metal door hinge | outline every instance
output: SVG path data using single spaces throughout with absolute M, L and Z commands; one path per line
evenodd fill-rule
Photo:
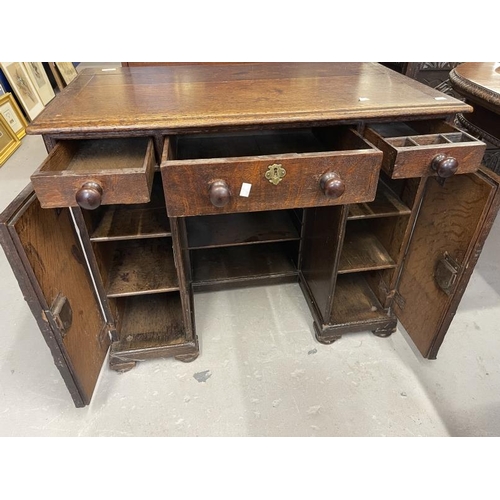
M 440 289 L 448 295 L 452 295 L 456 285 L 458 276 L 462 268 L 460 264 L 453 259 L 447 252 L 445 252 L 443 258 L 438 261 L 435 271 L 435 280 Z
M 69 302 L 67 298 L 63 295 L 60 292 L 55 299 L 51 307 L 50 311 L 57 326 L 61 333 L 62 338 L 64 338 L 68 332 L 71 326 L 72 322 L 72 310 Z

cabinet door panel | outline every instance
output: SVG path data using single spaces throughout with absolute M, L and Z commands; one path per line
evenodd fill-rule
M 69 209 L 42 209 L 30 186 L 21 193 L 0 217 L 1 242 L 18 280 L 21 289 L 36 319 L 76 405 L 81 406 L 89 403 L 109 345 L 108 329 L 95 295 L 93 286 L 73 223 Z
M 482 169 L 476 174 L 460 175 L 450 178 L 442 185 L 432 178 L 428 180 L 422 203 L 405 261 L 394 304 L 394 311 L 421 353 L 427 358 L 435 358 L 460 301 L 478 258 L 499 206 L 498 185 L 499 177 Z

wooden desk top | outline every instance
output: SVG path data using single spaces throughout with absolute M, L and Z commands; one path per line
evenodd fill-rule
M 86 70 L 56 97 L 28 128 L 29 134 L 73 134 L 99 132 L 139 132 L 149 130 L 171 130 L 191 128 L 229 127 L 287 123 L 301 124 L 340 120 L 399 119 L 415 117 L 441 117 L 459 112 L 466 113 L 473 109 L 464 103 L 375 63 L 258 63 L 245 65 L 229 65 L 122 68 L 114 71 Z
M 450 74 L 450 80 L 453 86 L 458 92 L 474 102 L 478 102 L 483 106 L 489 108 L 500 115 L 500 63 L 486 62 L 484 63 L 464 63 L 455 68 Z

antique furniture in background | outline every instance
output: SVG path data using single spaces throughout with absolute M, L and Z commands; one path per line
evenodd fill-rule
M 375 63 L 281 63 L 277 64 L 203 65 L 120 69 L 112 72 L 83 71 L 29 127 L 28 133 L 43 135 L 49 154 L 26 188 L 0 216 L 0 240 L 22 289 L 77 407 L 88 404 L 109 347 L 111 368 L 125 371 L 144 359 L 173 356 L 186 362 L 196 358 L 199 352 L 193 293 L 231 287 L 298 282 L 310 307 L 316 339 L 328 345 L 343 334 L 369 330 L 382 337 L 392 334 L 399 319 L 424 357 L 435 358 L 457 308 L 499 206 L 499 176 L 480 166 L 485 144 L 449 124 L 455 115 L 472 111 L 467 105 Z
M 455 68 L 450 74 L 451 83 L 456 92 L 463 96 L 474 108 L 474 112 L 465 116 L 461 112 L 457 117 L 460 124 L 463 128 L 486 143 L 487 147 L 483 162 L 486 166 L 496 172 L 500 174 L 500 63 L 464 63 Z

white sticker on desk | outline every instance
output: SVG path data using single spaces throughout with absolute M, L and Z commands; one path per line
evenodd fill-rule
M 242 183 L 241 189 L 240 192 L 240 196 L 245 197 L 249 197 L 250 192 L 252 185 L 249 183 Z

